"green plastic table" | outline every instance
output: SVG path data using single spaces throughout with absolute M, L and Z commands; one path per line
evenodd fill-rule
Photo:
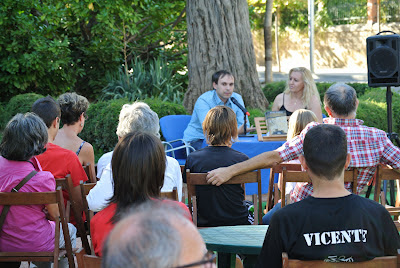
M 218 253 L 218 267 L 235 267 L 235 262 L 236 254 L 242 254 L 246 255 L 245 261 L 244 263 L 245 267 L 252 267 L 261 250 L 268 227 L 267 225 L 244 225 L 240 226 L 227 226 L 215 227 L 200 229 L 199 231 L 205 242 L 208 250 L 215 251 Z

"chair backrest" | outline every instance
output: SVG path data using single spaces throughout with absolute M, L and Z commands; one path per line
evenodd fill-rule
M 261 171 L 259 170 L 249 172 L 233 177 L 223 184 L 236 184 L 253 183 L 257 183 L 258 191 L 257 202 L 254 202 L 254 206 L 255 224 L 261 223 L 262 215 L 262 203 L 261 180 Z M 188 195 L 188 199 L 189 209 L 193 216 L 193 221 L 197 226 L 197 209 L 196 196 L 195 185 L 209 185 L 206 178 L 208 173 L 190 173 L 190 169 L 187 169 L 186 172 L 187 185 Z M 213 187 L 219 187 L 218 185 Z
M 167 142 L 172 140 L 181 139 L 183 138 L 183 134 L 189 123 L 191 119 L 191 115 L 169 115 L 162 117 L 160 120 L 160 126 L 163 136 Z
M 93 183 L 97 182 L 97 180 L 96 175 L 91 167 L 91 165 L 92 164 L 88 163 L 87 164 L 83 166 L 83 168 L 89 180 L 89 182 Z
M 400 251 L 398 248 L 397 252 L 397 256 L 391 256 L 377 257 L 371 260 L 362 262 L 344 263 L 346 262 L 338 263 L 334 263 L 326 262 L 322 260 L 316 260 L 306 261 L 294 259 L 289 259 L 287 253 L 285 252 L 282 253 L 282 267 L 285 268 L 318 268 L 316 267 L 327 268 L 353 267 L 366 268 L 393 268 L 400 267 Z
M 297 163 L 282 163 L 280 164 L 275 166 L 270 169 L 269 190 L 268 188 L 267 199 L 266 209 L 267 211 L 271 210 L 274 205 L 276 205 L 279 199 L 279 191 L 277 183 L 275 183 L 275 174 L 281 174 L 283 170 L 284 166 L 288 171 L 301 171 L 302 169 L 301 164 Z
M 165 198 L 170 199 L 176 201 L 180 201 L 178 197 L 178 194 L 177 187 L 173 187 L 173 190 L 169 192 L 161 192 L 160 194 L 161 198 Z
M 255 117 L 254 119 L 256 130 L 258 141 L 263 141 L 263 135 L 267 134 L 268 130 L 267 128 L 266 121 L 265 117 Z
M 285 200 L 286 182 L 311 182 L 311 181 L 306 171 L 289 171 L 284 167 L 283 166 L 282 173 L 282 178 L 280 187 L 281 193 L 281 206 L 284 207 L 285 205 Z M 358 170 L 355 168 L 350 170 L 346 170 L 344 173 L 344 182 L 348 182 L 352 183 L 352 190 L 355 194 L 357 187 L 357 182 Z
M 80 181 L 80 188 L 82 200 L 83 210 L 85 214 L 87 223 L 87 227 L 89 236 L 91 239 L 90 226 L 90 222 L 93 216 L 94 216 L 94 212 L 90 210 L 89 211 L 88 203 L 86 198 L 90 191 L 96 184 L 97 183 L 83 183 L 83 181 Z M 91 253 L 94 254 L 93 247 L 91 247 Z
M 0 205 L 8 205 L 12 206 L 25 205 L 36 205 L 57 204 L 59 209 L 60 216 L 55 219 L 55 246 L 53 252 L 0 252 L 0 262 L 30 261 L 54 262 L 54 267 L 58 267 L 58 261 L 60 256 L 67 256 L 70 268 L 75 267 L 70 237 L 69 234 L 67 222 L 65 216 L 64 200 L 63 199 L 61 187 L 57 187 L 56 192 L 14 192 L 10 193 L 0 192 Z M 59 247 L 60 227 L 60 221 L 63 230 L 65 245 L 65 250 L 60 251 Z
M 78 267 L 79 268 L 101 268 L 101 266 L 102 258 L 94 255 L 89 255 L 85 254 L 84 250 L 85 249 L 81 248 L 76 252 L 76 256 Z
M 376 175 L 375 189 L 374 196 L 374 201 L 379 202 L 384 206 L 385 206 L 388 211 L 391 215 L 395 217 L 394 219 L 394 223 L 400 232 L 400 224 L 398 220 L 400 213 L 400 177 L 400 173 L 391 167 L 387 166 L 378 165 Z M 380 194 L 381 192 L 381 185 L 383 180 L 395 180 L 397 185 L 397 196 L 396 200 L 395 207 L 386 206 L 386 196 Z M 378 198 L 381 197 L 381 200 Z
M 160 118 L 160 127 L 164 138 L 166 142 L 183 139 L 183 134 L 189 123 L 191 119 L 191 115 L 168 115 Z M 174 152 L 175 158 L 180 159 L 186 159 L 186 149 L 182 149 Z M 180 141 L 170 143 L 174 147 L 182 146 L 184 142 Z
M 82 216 L 84 212 L 82 205 L 81 204 L 83 203 L 78 201 L 80 200 L 75 200 L 72 194 L 72 189 L 74 188 L 70 174 L 69 174 L 64 178 L 56 179 L 56 183 L 57 187 L 60 186 L 68 193 L 71 210 L 74 216 L 75 221 L 75 225 L 77 229 L 77 233 L 81 238 L 83 246 L 88 254 L 90 254 L 91 250 L 87 237 L 85 228 Z M 68 219 L 68 214 L 67 217 Z

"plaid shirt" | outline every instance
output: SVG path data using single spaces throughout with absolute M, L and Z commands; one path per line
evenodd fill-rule
M 345 132 L 347 136 L 348 147 L 348 151 L 351 155 L 351 161 L 349 167 L 356 167 L 358 170 L 358 177 L 357 194 L 359 194 L 375 173 L 376 168 L 379 163 L 387 164 L 397 169 L 400 168 L 400 149 L 392 144 L 392 143 L 387 137 L 384 131 L 371 127 L 363 126 L 363 121 L 358 119 L 349 119 L 325 118 L 323 123 L 336 125 L 340 126 Z M 295 138 L 287 142 L 277 149 L 283 161 L 293 160 L 303 153 L 303 141 L 307 131 L 319 123 L 312 122 Z M 290 196 L 292 202 L 296 202 L 303 199 L 312 194 L 313 188 L 311 183 L 297 183 Z M 345 183 L 345 188 L 351 192 L 351 183 Z

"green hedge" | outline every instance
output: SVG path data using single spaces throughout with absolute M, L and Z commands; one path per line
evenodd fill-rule
M 365 125 L 378 128 L 382 130 L 387 131 L 387 112 L 386 93 L 386 89 L 376 88 L 367 91 L 364 95 L 359 98 L 360 103 L 357 112 L 357 118 L 362 119 Z M 400 95 L 397 93 L 393 93 L 392 100 L 392 126 L 393 132 L 400 133 L 400 117 L 396 115 L 400 114 Z
M 39 94 L 33 93 L 27 93 L 18 95 L 12 97 L 8 103 L 3 107 L 0 106 L 0 111 L 2 115 L 1 119 L 0 120 L 0 129 L 3 129 L 7 123 L 15 114 L 19 113 L 23 113 L 30 112 L 32 104 L 38 99 L 44 97 L 44 96 Z
M 114 147 L 118 140 L 116 133 L 120 111 L 123 105 L 130 102 L 126 99 L 114 99 L 116 100 L 100 101 L 90 105 L 87 112 L 89 119 L 86 121 L 85 126 L 80 136 L 83 139 L 91 143 L 95 149 L 96 156 L 97 155 L 113 150 Z M 187 114 L 183 106 L 155 99 L 146 99 L 142 101 L 146 103 L 151 107 L 151 109 L 157 113 L 160 118 L 166 115 L 175 114 Z

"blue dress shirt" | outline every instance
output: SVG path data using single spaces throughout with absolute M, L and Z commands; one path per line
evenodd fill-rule
M 201 95 L 197 100 L 192 114 L 191 120 L 188 125 L 184 133 L 183 139 L 187 142 L 191 142 L 200 139 L 205 139 L 203 133 L 202 124 L 209 110 L 214 107 L 220 105 L 224 105 L 231 108 L 235 112 L 239 128 L 244 122 L 244 114 L 239 108 L 239 107 L 232 103 L 229 98 L 225 105 L 218 96 L 215 90 L 210 90 Z M 240 94 L 233 92 L 232 96 L 244 107 L 245 107 L 243 100 Z M 248 118 L 247 119 L 247 127 L 250 126 Z

